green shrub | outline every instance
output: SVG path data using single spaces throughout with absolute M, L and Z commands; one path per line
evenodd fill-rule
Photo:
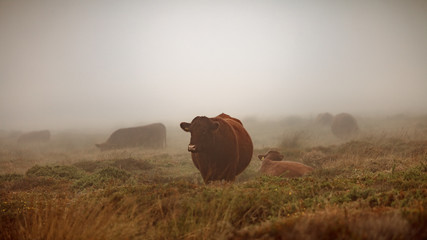
M 45 189 L 49 188 L 50 189 L 58 187 L 59 186 L 60 187 L 63 185 L 58 184 L 59 180 L 51 177 L 23 177 L 12 182 L 12 184 L 10 188 L 8 188 L 12 191 L 27 191 L 36 188 L 41 188 Z
M 137 160 L 133 158 L 127 158 L 123 159 L 112 160 L 98 161 L 84 161 L 78 162 L 74 164 L 73 165 L 87 172 L 88 172 L 92 173 L 107 167 L 114 167 L 128 171 L 139 170 L 148 170 L 153 168 L 154 166 L 150 163 L 148 161 L 142 160 Z
M 89 187 L 100 188 L 104 187 L 108 184 L 113 184 L 113 185 L 126 183 L 125 182 L 131 177 L 131 174 L 123 170 L 112 167 L 107 167 L 93 174 L 89 175 L 86 176 L 79 180 L 74 183 L 73 187 L 81 190 Z
M 73 164 L 74 166 L 83 170 L 87 172 L 93 173 L 94 172 L 98 169 L 101 168 L 104 164 L 103 162 L 99 161 L 81 161 Z
M 33 177 L 41 176 L 42 177 L 49 177 L 66 179 L 71 180 L 79 179 L 86 175 L 85 174 L 82 170 L 81 170 L 73 166 L 42 166 L 36 165 L 26 171 L 26 176 Z
M 97 173 L 101 178 L 108 179 L 114 179 L 119 180 L 124 182 L 125 181 L 128 179 L 129 179 L 130 175 L 129 173 L 123 170 L 111 167 L 108 167 L 103 169 Z
M 0 182 L 9 182 L 21 179 L 23 178 L 23 175 L 14 173 L 10 174 L 8 174 L 0 175 Z
M 141 161 L 131 158 L 127 158 L 125 159 L 121 159 L 115 160 L 113 164 L 112 165 L 120 169 L 123 169 L 128 171 L 135 170 L 148 170 L 153 168 L 154 166 L 150 163 L 147 161 Z

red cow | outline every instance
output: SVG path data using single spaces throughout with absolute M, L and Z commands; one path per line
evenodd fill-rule
M 236 176 L 242 172 L 249 164 L 251 160 L 253 152 L 253 146 L 251 138 L 243 126 L 241 121 L 226 114 L 222 113 L 218 117 L 210 118 L 203 116 L 198 116 L 193 119 L 191 123 L 181 122 L 180 127 L 185 131 L 191 133 L 190 143 L 187 150 L 191 152 L 192 159 L 194 164 L 201 173 L 205 183 L 218 180 L 234 181 Z

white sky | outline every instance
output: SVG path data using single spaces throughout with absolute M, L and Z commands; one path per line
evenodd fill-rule
M 324 0 L 302 1 L 211 1 L 69 0 L 0 0 L 0 129 L 70 128 L 84 126 L 113 125 L 157 121 L 189 121 L 197 115 L 214 116 L 222 112 L 241 118 L 248 116 L 271 117 L 292 114 L 315 114 L 326 111 L 332 112 L 375 113 L 427 112 L 427 1 L 328 1 Z

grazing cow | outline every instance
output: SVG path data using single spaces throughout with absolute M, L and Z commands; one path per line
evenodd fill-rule
M 359 129 L 356 119 L 351 115 L 347 113 L 342 113 L 335 116 L 332 123 L 331 128 L 332 133 L 337 137 L 343 139 L 347 139 L 354 136 L 358 133 Z
M 300 177 L 314 170 L 312 167 L 296 162 L 286 161 L 282 161 L 284 156 L 277 151 L 270 151 L 263 155 L 258 155 L 258 157 L 262 162 L 260 170 L 262 174 L 274 176 L 295 177 Z
M 166 130 L 165 126 L 161 123 L 156 123 L 148 125 L 136 127 L 126 128 L 119 129 L 112 133 L 108 140 L 104 143 L 95 145 L 102 151 L 107 150 L 124 148 L 131 147 L 140 147 L 157 149 L 166 147 Z
M 249 135 L 243 126 L 241 121 L 226 114 L 222 113 L 216 117 L 210 118 L 203 116 L 198 116 L 193 119 L 191 123 L 181 122 L 180 127 L 185 131 L 191 133 L 190 143 L 188 146 L 188 150 L 191 154 L 193 162 L 201 174 L 205 183 L 218 180 L 234 181 L 236 176 L 242 172 L 249 164 L 251 160 L 253 152 L 253 144 Z
M 327 112 L 326 113 L 322 113 L 318 114 L 315 120 L 315 124 L 319 125 L 320 126 L 331 126 L 334 116 L 331 114 Z
M 22 135 L 18 138 L 18 143 L 20 144 L 33 143 L 37 143 L 46 142 L 50 140 L 51 135 L 49 130 L 43 130 L 41 131 L 35 131 L 26 133 Z

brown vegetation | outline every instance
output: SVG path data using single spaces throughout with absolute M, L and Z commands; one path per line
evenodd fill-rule
M 216 239 L 427 239 L 427 135 L 415 124 L 407 124 L 409 120 L 398 120 L 414 129 L 403 130 L 387 121 L 378 125 L 385 126 L 348 142 L 326 137 L 328 144 L 319 144 L 319 133 L 326 134 L 331 132 L 319 132 L 304 127 L 305 135 L 282 134 L 274 125 L 279 136 L 290 136 L 296 144 L 281 144 L 285 139 L 277 139 L 278 146 L 256 146 L 254 153 L 262 155 L 272 147 L 277 147 L 285 159 L 300 162 L 316 168 L 313 172 L 298 178 L 285 178 L 259 175 L 258 171 L 262 163 L 258 161 L 252 161 L 245 171 L 237 177 L 234 183 L 215 182 L 205 185 L 185 148 L 187 137 L 177 140 L 178 149 L 149 150 L 136 148 L 99 152 L 91 143 L 100 137 L 94 137 L 93 141 L 81 142 L 79 136 L 73 139 L 70 150 L 53 135 L 52 141 L 45 145 L 24 146 L 16 145 L 16 141 L 1 143 L 0 149 L 0 239 Z M 253 134 L 255 142 L 262 142 L 267 135 Z M 378 126 L 365 120 L 365 127 Z M 302 131 L 294 126 L 289 133 Z

